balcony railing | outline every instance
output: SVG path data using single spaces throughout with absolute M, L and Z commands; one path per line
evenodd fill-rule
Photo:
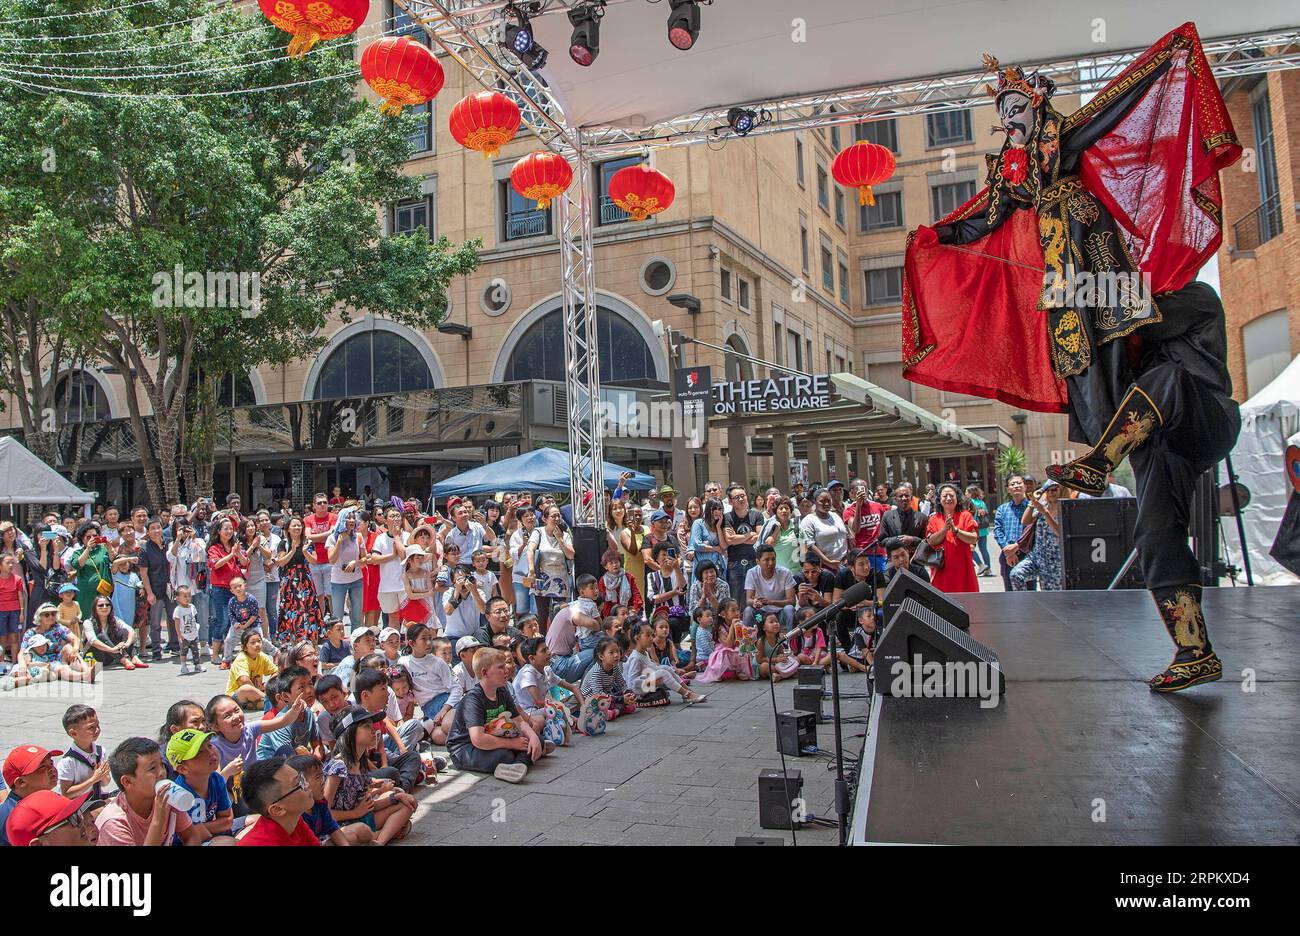
M 602 195 L 600 199 L 599 212 L 599 224 L 604 225 L 624 222 L 630 220 L 630 214 L 622 209 L 607 195 Z
M 505 230 L 506 240 L 512 240 L 549 234 L 549 212 L 537 210 L 528 212 L 508 215 L 505 222 Z
M 1276 193 L 1266 201 L 1234 223 L 1234 247 L 1237 252 L 1250 251 L 1281 234 L 1283 222 L 1280 193 Z

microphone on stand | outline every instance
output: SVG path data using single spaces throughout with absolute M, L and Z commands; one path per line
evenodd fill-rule
M 837 615 L 845 608 L 854 606 L 874 597 L 875 591 L 872 581 L 868 581 L 856 583 L 845 591 L 840 599 L 835 601 L 815 613 L 804 623 L 790 630 L 783 638 L 783 642 L 788 642 L 795 638 L 800 637 Z

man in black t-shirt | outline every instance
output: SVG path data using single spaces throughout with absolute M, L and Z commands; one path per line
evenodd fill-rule
M 142 579 L 143 599 L 148 605 L 149 637 L 152 661 L 160 661 L 162 652 L 161 637 L 162 624 L 166 621 L 169 651 L 175 653 L 179 646 L 173 614 L 175 604 L 169 593 L 170 575 L 170 563 L 163 540 L 162 521 L 156 517 L 147 522 L 145 539 L 139 550 L 139 573 Z
M 743 598 L 747 571 L 756 564 L 756 545 L 759 534 L 764 524 L 764 518 L 761 512 L 750 508 L 745 488 L 734 484 L 728 491 L 730 507 L 725 513 L 723 519 L 723 536 L 727 550 L 727 580 L 731 595 Z

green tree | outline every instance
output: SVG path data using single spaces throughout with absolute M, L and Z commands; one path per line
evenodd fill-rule
M 424 330 L 445 316 L 448 283 L 476 267 L 478 242 L 458 245 L 420 233 L 384 237 L 379 206 L 419 194 L 419 180 L 403 174 L 414 118 L 387 118 L 356 96 L 356 42 L 332 42 L 293 62 L 284 55 L 288 35 L 268 25 L 256 7 L 215 11 L 206 0 L 164 0 L 93 17 L 34 18 L 103 7 L 102 3 L 0 1 L 0 107 L 0 153 L 8 172 L 0 184 L 0 227 L 24 246 L 22 266 L 39 265 L 42 275 L 14 277 L 12 300 L 34 304 L 45 316 L 46 330 L 117 369 L 126 383 L 128 409 L 154 504 L 178 500 L 184 459 L 211 460 L 210 436 L 185 444 L 187 385 L 196 367 L 211 379 L 312 355 L 322 346 L 326 322 L 367 311 Z M 156 439 L 145 432 L 145 403 L 156 421 Z

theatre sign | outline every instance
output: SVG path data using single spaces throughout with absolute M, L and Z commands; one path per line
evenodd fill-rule
M 834 398 L 829 374 L 815 375 L 789 375 L 775 378 L 725 382 L 713 384 L 712 416 L 755 415 L 826 409 L 832 405 Z

